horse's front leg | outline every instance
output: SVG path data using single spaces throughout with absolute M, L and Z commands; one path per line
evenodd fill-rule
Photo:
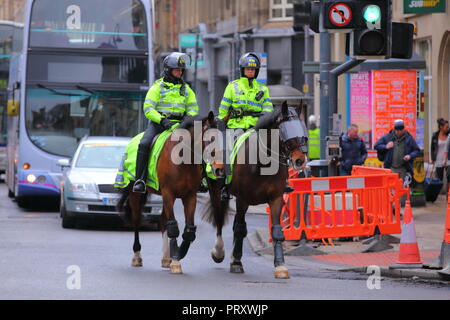
M 197 198 L 195 193 L 190 195 L 183 198 L 182 199 L 183 204 L 184 208 L 185 218 L 185 228 L 182 236 L 183 240 L 179 252 L 179 260 L 183 259 L 186 255 L 189 249 L 191 243 L 195 240 L 196 236 L 196 227 L 194 223 L 194 219 L 196 207 Z
M 269 204 L 271 210 L 272 228 L 271 233 L 274 249 L 274 262 L 275 270 L 274 272 L 275 278 L 284 279 L 289 279 L 289 274 L 288 270 L 285 266 L 283 249 L 282 244 L 284 240 L 284 236 L 280 222 L 280 216 L 283 204 L 283 200 L 282 195 L 274 200 L 270 201 Z
M 166 226 L 167 235 L 169 239 L 169 245 L 170 255 L 171 261 L 169 266 L 170 268 L 170 272 L 174 274 L 181 274 L 182 272 L 181 265 L 179 261 L 179 248 L 177 243 L 177 239 L 179 235 L 179 231 L 178 224 L 175 218 L 173 207 L 174 206 L 175 198 L 172 194 L 167 193 L 163 193 L 163 211 L 165 216 Z M 163 235 L 164 238 L 164 232 Z
M 247 228 L 245 220 L 245 213 L 247 212 L 249 205 L 241 199 L 237 198 L 236 203 L 236 214 L 233 225 L 233 245 L 232 260 L 230 266 L 230 273 L 244 273 L 244 269 L 241 261 L 243 248 L 243 240 L 247 235 Z
M 170 253 L 169 240 L 166 227 L 166 218 L 163 210 L 161 217 L 161 221 L 160 222 L 161 226 L 162 238 L 162 250 L 163 256 L 161 262 L 162 269 L 163 268 L 170 268 L 171 259 L 170 257 Z

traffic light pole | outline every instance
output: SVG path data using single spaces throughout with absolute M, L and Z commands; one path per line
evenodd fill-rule
M 330 35 L 326 30 L 325 30 L 321 29 L 320 36 L 320 105 L 320 155 L 321 159 L 327 159 L 326 150 L 326 138 L 329 132 L 330 119 L 329 96 L 329 79 L 331 63 Z

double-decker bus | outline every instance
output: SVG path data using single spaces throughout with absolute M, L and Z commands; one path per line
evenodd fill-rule
M 11 57 L 12 45 L 12 35 L 14 23 L 11 21 L 6 21 L 0 20 L 0 180 L 3 180 L 6 169 L 7 162 L 6 161 L 7 125 L 7 87 L 9 75 L 9 62 Z
M 23 23 L 23 28 L 15 28 L 8 89 L 8 163 L 6 180 L 10 196 L 16 197 L 19 206 L 27 206 L 30 200 L 35 196 L 59 199 L 62 168 L 57 165 L 59 159 L 72 157 L 79 142 L 84 136 L 120 136 L 131 137 L 144 130 L 147 124 L 142 108 L 146 93 L 153 80 L 151 0 L 28 0 L 15 20 Z

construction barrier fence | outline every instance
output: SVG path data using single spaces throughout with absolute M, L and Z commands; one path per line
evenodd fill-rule
M 401 233 L 400 216 L 401 207 L 400 198 L 408 192 L 399 176 L 389 170 L 363 167 L 355 167 L 351 176 L 316 178 L 289 179 L 289 183 L 296 191 L 284 195 L 285 204 L 282 209 L 281 216 L 281 223 L 286 240 L 316 239 L 363 236 L 371 236 L 377 234 L 396 234 Z M 269 219 L 269 230 L 271 230 L 271 219 Z

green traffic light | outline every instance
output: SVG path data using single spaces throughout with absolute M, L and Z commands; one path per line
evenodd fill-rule
M 370 23 L 374 23 L 380 19 L 381 13 L 380 7 L 376 5 L 369 5 L 364 9 L 364 13 L 363 15 L 365 20 Z

